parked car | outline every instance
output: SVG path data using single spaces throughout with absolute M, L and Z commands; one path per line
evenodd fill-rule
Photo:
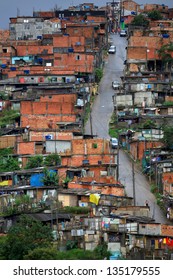
M 110 140 L 111 148 L 113 149 L 117 149 L 118 147 L 118 139 L 116 138 L 111 138 Z
M 120 37 L 126 37 L 127 35 L 126 31 L 125 30 L 121 30 L 120 33 Z
M 112 87 L 114 90 L 118 90 L 120 87 L 120 83 L 117 81 L 113 81 L 112 83 Z
M 108 53 L 113 54 L 116 52 L 116 47 L 112 45 L 111 45 L 108 51 Z

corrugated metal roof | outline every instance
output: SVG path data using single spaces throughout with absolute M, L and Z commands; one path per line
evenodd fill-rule
M 44 222 L 49 221 L 51 221 L 53 219 L 61 219 L 70 220 L 72 216 L 72 215 L 64 213 L 51 213 L 53 214 L 49 213 L 45 213 L 41 212 L 43 213 L 33 213 L 25 214 L 28 216 L 36 220 Z

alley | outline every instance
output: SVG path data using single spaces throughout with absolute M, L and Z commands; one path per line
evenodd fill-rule
M 118 34 L 110 35 L 117 50 L 115 54 L 110 54 L 107 59 L 104 69 L 104 75 L 100 84 L 99 89 L 99 93 L 93 105 L 92 110 L 92 123 L 93 133 L 99 137 L 103 138 L 108 139 L 110 138 L 108 133 L 109 121 L 111 117 L 113 110 L 113 106 L 112 97 L 114 93 L 111 84 L 114 79 L 120 81 L 120 76 L 123 76 L 124 61 L 126 58 L 126 50 L 127 38 L 120 38 Z M 156 203 L 154 195 L 150 191 L 150 186 L 144 175 L 140 171 L 135 168 L 135 187 L 136 205 L 144 205 L 145 201 L 148 200 L 150 207 L 150 211 L 151 215 L 155 220 L 156 222 L 161 223 L 170 224 L 166 218 L 162 213 L 160 209 Z M 119 155 L 119 178 L 122 183 L 126 186 L 126 192 L 128 196 L 133 196 L 133 190 L 132 169 L 132 165 L 130 160 L 127 154 L 120 150 Z M 88 121 L 85 128 L 85 133 L 91 133 L 90 122 Z

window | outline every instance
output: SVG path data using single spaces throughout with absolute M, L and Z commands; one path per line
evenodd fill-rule
M 36 29 L 42 29 L 42 26 L 38 25 L 40 26 L 36 26 Z
M 80 55 L 77 55 L 76 58 L 76 60 L 80 60 Z
M 30 25 L 26 24 L 24 25 L 24 29 L 30 29 Z

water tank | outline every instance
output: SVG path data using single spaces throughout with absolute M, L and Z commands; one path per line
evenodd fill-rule
M 52 140 L 53 139 L 53 135 L 50 134 L 45 136 L 45 140 Z

